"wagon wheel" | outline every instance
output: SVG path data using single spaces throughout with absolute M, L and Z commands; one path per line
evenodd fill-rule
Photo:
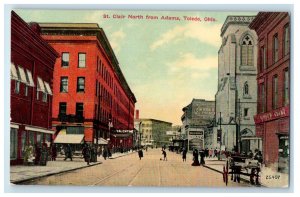
M 228 162 L 227 160 L 226 165 L 223 166 L 223 182 L 225 182 L 227 187 L 228 182 Z

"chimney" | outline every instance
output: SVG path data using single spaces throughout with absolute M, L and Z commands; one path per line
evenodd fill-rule
M 135 119 L 139 119 L 139 110 L 136 110 Z

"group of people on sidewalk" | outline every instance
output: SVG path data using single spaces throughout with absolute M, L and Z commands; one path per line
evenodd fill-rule
M 72 162 L 73 160 L 73 156 L 74 152 L 70 144 L 66 144 L 59 147 L 58 148 L 56 144 L 50 144 L 49 148 L 46 143 L 40 144 L 41 143 L 37 143 L 33 146 L 30 142 L 24 147 L 23 154 L 23 164 L 26 165 L 47 165 L 47 161 L 56 161 L 57 156 L 59 151 L 63 156 L 64 154 L 64 161 L 68 160 L 69 158 Z M 84 143 L 82 147 L 82 156 L 84 160 L 88 165 L 92 162 L 97 162 L 97 156 L 103 156 L 105 160 L 110 157 L 111 157 L 111 153 L 109 148 L 105 147 L 100 148 L 99 146 L 97 150 L 97 147 L 94 145 L 90 145 L 86 143 Z
M 55 144 L 51 144 L 49 148 L 46 143 L 40 144 L 41 143 L 36 143 L 34 147 L 33 146 L 30 141 L 24 148 L 23 154 L 24 153 L 23 161 L 24 165 L 41 165 L 45 166 L 49 160 L 55 161 L 57 156 L 57 149 Z

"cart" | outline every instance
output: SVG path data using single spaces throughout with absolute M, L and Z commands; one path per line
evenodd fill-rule
M 250 176 L 250 183 L 254 185 L 260 185 L 260 180 L 259 182 L 260 176 L 260 172 L 261 166 L 258 160 L 251 159 L 247 157 L 241 156 L 230 156 L 228 157 L 227 157 L 225 165 L 223 167 L 223 180 L 227 187 L 228 181 L 228 175 L 232 174 L 231 175 L 231 180 L 235 182 L 240 182 L 240 175 Z

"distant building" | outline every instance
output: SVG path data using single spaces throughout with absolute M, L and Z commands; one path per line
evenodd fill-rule
M 79 144 L 83 140 L 89 143 L 109 143 L 110 146 L 120 145 L 125 146 L 132 146 L 132 133 L 126 132 L 134 129 L 134 112 L 136 99 L 125 79 L 117 59 L 105 34 L 104 30 L 95 23 L 40 23 L 42 37 L 54 48 L 58 51 L 60 57 L 56 62 L 54 70 L 53 89 L 54 96 L 53 98 L 52 125 L 58 135 L 54 142 L 59 143 L 70 143 Z M 74 141 L 74 135 L 81 135 L 83 139 Z M 64 138 L 59 137 L 64 134 Z
M 166 133 L 166 131 L 170 131 L 172 128 L 172 123 L 154 119 L 146 119 L 142 118 L 144 119 L 139 119 L 140 121 L 141 142 L 141 145 L 160 146 L 158 147 L 165 145 L 167 146 L 170 142 L 168 137 Z
M 253 117 L 256 113 L 257 97 L 257 86 L 256 82 L 257 72 L 257 36 L 255 30 L 250 30 L 248 26 L 255 17 L 256 16 L 228 16 L 225 21 L 221 29 L 222 44 L 220 47 L 218 54 L 218 90 L 215 96 L 216 103 L 215 126 L 213 129 L 213 147 L 220 148 L 221 141 L 222 149 L 227 148 L 228 151 L 236 150 L 247 153 L 250 150 L 261 149 L 261 139 L 255 135 L 255 126 Z M 220 142 L 217 139 L 218 129 L 220 136 Z
M 257 59 L 258 63 L 257 67 L 258 73 L 257 79 L 258 93 L 258 98 L 257 115 L 255 116 L 256 136 L 263 139 L 263 159 L 267 167 L 272 167 L 278 171 L 288 173 L 289 171 L 289 153 L 290 147 L 289 143 L 290 125 L 290 72 L 290 15 L 286 12 L 259 12 L 256 17 L 249 26 L 257 32 L 259 41 L 258 46 L 259 50 Z
M 13 11 L 11 13 L 11 96 L 11 111 L 10 115 L 11 119 L 10 126 L 10 161 L 12 165 L 17 164 L 23 164 L 23 159 L 25 146 L 30 143 L 32 145 L 46 143 L 49 146 L 52 141 L 52 135 L 55 133 L 51 126 L 52 99 L 53 95 L 52 87 L 54 66 L 56 59 L 59 55 L 39 34 L 39 26 L 36 24 L 31 24 L 30 26 L 24 21 Z
M 198 149 L 204 149 L 205 147 L 204 138 L 204 134 L 207 129 L 207 126 L 210 125 L 214 117 L 215 113 L 215 102 L 213 101 L 207 101 L 203 99 L 193 99 L 191 103 L 182 109 L 184 113 L 181 118 L 182 122 L 182 133 L 185 133 L 188 140 L 188 150 Z

